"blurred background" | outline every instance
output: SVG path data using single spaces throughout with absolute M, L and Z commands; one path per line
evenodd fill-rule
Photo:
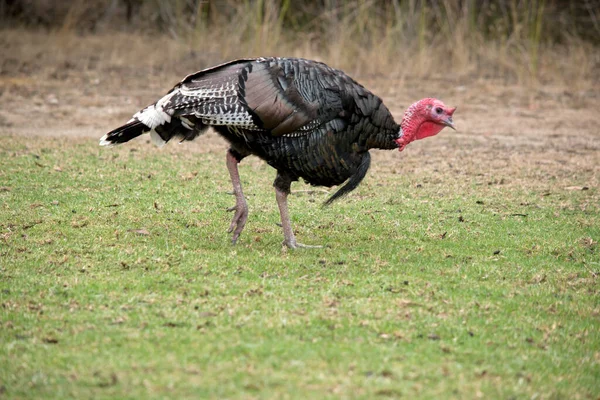
M 13 73 L 15 68 L 25 70 L 68 59 L 71 67 L 86 68 L 104 64 L 176 69 L 181 74 L 232 58 L 252 56 L 279 55 L 298 56 L 319 59 L 357 75 L 379 74 L 402 80 L 418 77 L 445 77 L 451 79 L 500 78 L 509 83 L 532 85 L 551 82 L 579 86 L 599 72 L 599 58 L 596 45 L 600 44 L 600 1 L 532 0 L 446 0 L 442 1 L 410 0 L 348 1 L 340 0 L 165 0 L 1 0 L 0 5 L 0 22 L 5 33 L 0 41 L 3 51 L 0 73 Z M 22 31 L 44 34 L 31 37 Z
M 433 96 L 461 107 L 464 134 L 483 132 L 518 132 L 524 123 L 521 115 L 528 114 L 529 122 L 539 124 L 542 110 L 589 109 L 588 116 L 594 116 L 600 97 L 600 1 L 528 0 L 371 0 L 254 0 L 0 0 L 0 133 L 17 134 L 101 136 L 110 126 L 128 120 L 135 111 L 153 101 L 189 73 L 236 58 L 267 56 L 293 56 L 319 60 L 345 71 L 384 99 L 391 111 L 398 117 L 414 99 Z M 482 118 L 492 107 L 495 111 L 487 122 Z

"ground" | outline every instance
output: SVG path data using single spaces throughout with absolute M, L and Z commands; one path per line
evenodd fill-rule
M 600 139 L 597 126 L 600 95 L 597 84 L 581 89 L 539 84 L 523 87 L 504 80 L 476 78 L 469 82 L 441 79 L 392 81 L 382 76 L 355 76 L 364 85 L 380 95 L 398 120 L 410 102 L 433 95 L 458 108 L 454 117 L 458 131 L 445 130 L 436 137 L 412 143 L 403 151 L 374 152 L 372 167 L 363 185 L 346 199 L 324 210 L 318 206 L 328 195 L 298 182 L 289 203 L 300 242 L 325 244 L 325 248 L 290 252 L 280 247 L 281 235 L 271 183 L 275 173 L 258 159 L 245 159 L 240 169 L 250 207 L 250 219 L 237 247 L 230 246 L 226 229 L 230 215 L 223 212 L 232 201 L 225 165 L 226 143 L 212 132 L 193 142 L 156 149 L 144 137 L 113 150 L 96 146 L 99 138 L 171 88 L 196 63 L 206 66 L 207 60 L 185 60 L 169 69 L 135 68 L 119 64 L 61 63 L 49 64 L 17 56 L 4 56 L 0 78 L 0 244 L 1 300 L 0 397 L 171 397 L 302 398 L 305 393 L 318 397 L 595 398 L 600 391 L 599 227 Z
M 482 80 L 467 84 L 452 84 L 430 81 L 425 84 L 403 82 L 401 89 L 394 88 L 394 83 L 382 78 L 360 80 L 370 89 L 381 96 L 399 121 L 405 107 L 421 97 L 435 96 L 458 108 L 456 116 L 458 132 L 446 130 L 436 139 L 412 143 L 410 150 L 401 155 L 395 152 L 375 152 L 372 174 L 381 169 L 396 169 L 405 172 L 417 169 L 431 169 L 431 179 L 439 179 L 440 174 L 472 175 L 479 176 L 482 184 L 502 184 L 509 190 L 512 186 L 551 190 L 579 187 L 597 187 L 600 143 L 597 128 L 597 110 L 600 105 L 600 92 L 596 90 L 574 93 L 561 88 L 551 89 L 543 86 L 530 90 L 489 80 Z M 0 76 L 0 134 L 34 138 L 65 137 L 97 139 L 107 131 L 125 122 L 139 109 L 154 101 L 179 81 L 177 76 L 148 81 L 146 75 L 131 76 L 126 80 L 108 77 L 99 78 L 97 71 L 72 71 L 67 70 L 65 76 L 54 79 L 41 79 L 35 76 Z M 186 145 L 190 152 L 225 152 L 227 145 L 217 134 L 209 134 L 197 142 Z

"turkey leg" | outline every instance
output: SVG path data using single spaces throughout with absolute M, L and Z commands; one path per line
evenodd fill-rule
M 228 230 L 229 233 L 233 232 L 232 240 L 232 244 L 236 244 L 237 241 L 246 223 L 248 215 L 248 208 L 247 203 L 244 197 L 240 180 L 238 169 L 239 160 L 234 155 L 231 151 L 227 151 L 226 164 L 229 172 L 233 187 L 233 192 L 236 198 L 236 205 L 226 211 L 235 211 L 233 218 Z
M 299 248 L 319 248 L 323 246 L 306 245 L 297 242 L 291 226 L 291 224 L 287 202 L 287 198 L 290 190 L 291 182 L 287 179 L 284 178 L 278 173 L 277 177 L 274 184 L 277 204 L 280 212 L 282 228 L 283 228 L 284 238 L 283 244 L 292 249 Z

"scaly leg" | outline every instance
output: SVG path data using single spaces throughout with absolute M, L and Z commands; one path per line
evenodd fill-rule
M 232 243 L 235 244 L 245 226 L 248 215 L 248 208 L 247 203 L 244 197 L 240 180 L 238 169 L 239 161 L 230 150 L 227 152 L 226 163 L 231 179 L 233 187 L 233 192 L 236 198 L 236 205 L 228 209 L 228 211 L 235 211 L 233 218 L 228 230 L 229 233 L 233 232 Z
M 276 200 L 279 208 L 284 236 L 283 244 L 292 249 L 299 248 L 319 248 L 323 246 L 306 245 L 297 242 L 291 226 L 288 207 L 287 203 L 287 199 L 291 183 L 289 179 L 285 178 L 278 173 L 277 177 L 274 184 L 276 195 Z

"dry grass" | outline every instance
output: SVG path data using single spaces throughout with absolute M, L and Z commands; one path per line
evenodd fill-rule
M 321 60 L 346 71 L 383 98 L 395 115 L 399 116 L 405 107 L 417 98 L 435 96 L 457 105 L 463 118 L 462 132 L 471 132 L 473 123 L 479 135 L 495 130 L 515 133 L 525 125 L 542 134 L 571 135 L 574 128 L 586 140 L 592 140 L 594 124 L 583 123 L 594 116 L 600 100 L 600 53 L 595 45 L 581 38 L 575 26 L 556 23 L 557 10 L 541 1 L 511 2 L 506 9 L 476 9 L 474 2 L 445 1 L 431 7 L 417 1 L 389 2 L 377 7 L 373 1 L 326 2 L 320 14 L 296 2 L 267 0 L 254 2 L 209 2 L 191 14 L 184 14 L 184 4 L 168 9 L 175 1 L 154 6 L 171 29 L 130 31 L 121 24 L 117 30 L 100 26 L 94 34 L 80 30 L 83 12 L 74 6 L 57 27 L 46 29 L 5 28 L 0 34 L 0 129 L 9 128 L 10 133 L 99 136 L 110 126 L 126 121 L 134 111 L 153 101 L 188 73 L 234 58 L 270 55 L 296 56 Z M 152 2 L 148 0 L 138 12 L 153 25 L 162 26 L 151 18 Z
M 413 0 L 405 2 L 391 1 L 382 5 L 374 1 L 324 2 L 325 6 L 299 5 L 289 1 L 264 0 L 251 2 L 196 2 L 185 0 L 174 0 L 170 2 L 144 2 L 136 12 L 139 17 L 128 26 L 116 17 L 95 23 L 96 34 L 78 33 L 87 26 L 93 3 L 77 1 L 65 12 L 61 24 L 43 36 L 17 29 L 3 31 L 0 43 L 5 50 L 0 57 L 1 75 L 28 74 L 52 66 L 58 69 L 108 70 L 134 67 L 144 74 L 174 73 L 178 76 L 229 59 L 270 55 L 291 56 L 319 59 L 359 77 L 378 76 L 389 78 L 402 85 L 415 80 L 441 79 L 447 82 L 470 82 L 476 79 L 500 79 L 502 84 L 516 84 L 528 90 L 551 85 L 576 91 L 599 91 L 595 78 L 600 74 L 600 54 L 595 45 L 580 38 L 574 17 L 542 0 L 479 5 L 472 1 L 447 0 L 430 4 Z M 130 33 L 131 26 L 144 28 Z M 147 26 L 162 27 L 163 33 Z

